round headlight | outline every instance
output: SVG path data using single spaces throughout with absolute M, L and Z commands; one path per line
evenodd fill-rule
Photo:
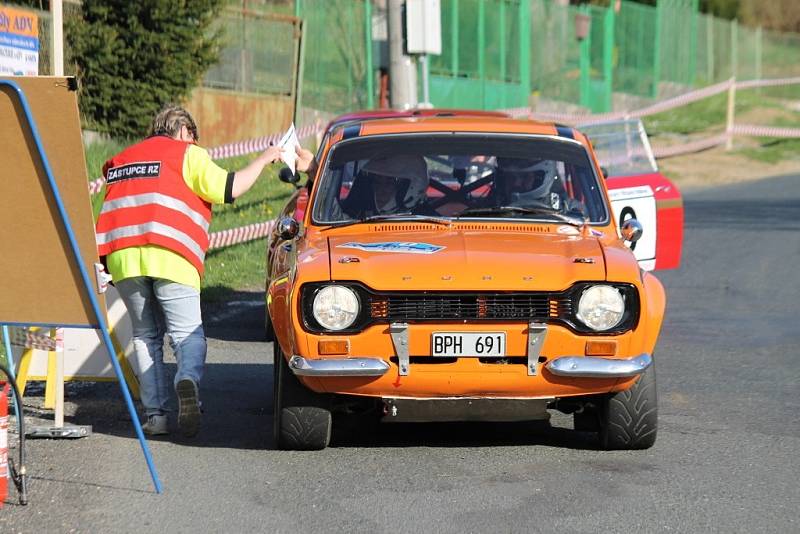
M 318 291 L 314 298 L 313 305 L 313 314 L 315 319 L 324 329 L 337 331 L 345 329 L 352 325 L 358 315 L 360 307 L 358 299 L 354 291 L 347 287 L 337 285 L 325 286 Z
M 587 326 L 596 331 L 604 331 L 612 328 L 619 324 L 623 317 L 625 310 L 625 302 L 619 290 L 611 286 L 605 285 L 596 285 L 588 288 L 581 295 L 578 306 L 577 318 Z

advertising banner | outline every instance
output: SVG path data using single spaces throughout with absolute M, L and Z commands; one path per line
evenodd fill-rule
M 17 75 L 38 76 L 38 64 L 40 44 L 38 30 L 38 16 L 33 12 L 0 5 L 0 76 Z

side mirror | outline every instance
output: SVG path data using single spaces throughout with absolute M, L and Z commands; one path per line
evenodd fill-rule
M 293 174 L 291 170 L 287 166 L 280 169 L 278 176 L 282 182 L 291 184 L 296 186 L 296 185 L 300 178 L 299 174 Z
M 634 243 L 640 239 L 643 233 L 643 226 L 635 219 L 628 219 L 621 224 L 620 232 L 623 240 Z
M 284 217 L 277 223 L 277 232 L 281 240 L 291 240 L 299 233 L 299 224 L 293 217 Z
M 600 168 L 602 176 L 604 179 L 608 178 L 609 172 L 608 174 L 608 169 L 605 167 L 601 166 Z

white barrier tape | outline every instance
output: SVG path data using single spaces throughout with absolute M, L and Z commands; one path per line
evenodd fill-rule
M 240 156 L 262 151 L 267 149 L 273 143 L 278 142 L 283 134 L 283 131 L 266 136 L 222 145 L 207 150 L 213 159 L 219 159 Z M 323 125 L 319 122 L 318 122 L 298 128 L 297 133 L 298 138 L 301 139 L 314 135 L 322 131 Z
M 256 223 L 241 227 L 215 232 L 210 234 L 209 250 L 225 247 L 261 238 L 270 234 L 274 225 L 274 221 L 265 221 L 267 222 Z
M 63 351 L 64 346 L 63 335 L 63 329 L 57 327 L 55 337 L 51 337 L 48 335 L 33 331 L 28 328 L 14 328 L 12 338 L 10 341 L 14 345 L 30 349 L 35 349 L 47 351 Z
M 535 118 L 550 120 L 556 122 L 579 123 L 588 124 L 633 118 L 639 118 L 660 113 L 695 102 L 726 91 L 731 87 L 732 79 L 717 84 L 683 94 L 637 110 L 604 113 L 598 114 L 585 113 L 581 114 L 538 112 L 529 111 Z
M 735 135 L 742 135 L 760 137 L 800 138 L 800 128 L 773 127 L 769 126 L 764 126 L 741 124 L 734 124 L 731 133 Z
M 790 78 L 771 79 L 759 80 L 749 80 L 736 83 L 736 88 L 741 89 L 761 87 L 780 86 L 800 84 L 800 77 L 792 77 Z
M 212 159 L 220 159 L 245 155 L 266 150 L 271 144 L 279 141 L 283 134 L 283 131 L 266 136 L 227 144 L 208 149 L 208 151 Z M 324 126 L 319 122 L 301 127 L 297 131 L 298 139 L 302 139 L 321 132 Z M 88 187 L 89 193 L 92 195 L 100 193 L 105 183 L 105 178 L 101 177 L 89 182 Z
M 654 157 L 658 159 L 662 159 L 674 156 L 693 153 L 712 148 L 725 143 L 728 138 L 728 134 L 722 134 L 706 138 L 679 145 L 675 145 L 664 147 L 653 146 L 653 151 Z

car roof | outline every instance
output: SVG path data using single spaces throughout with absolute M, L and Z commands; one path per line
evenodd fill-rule
M 522 134 L 547 135 L 573 139 L 586 145 L 585 137 L 578 131 L 572 128 L 549 122 L 513 119 L 507 116 L 436 116 L 386 117 L 379 120 L 345 123 L 337 126 L 332 141 L 337 141 L 342 138 L 348 138 L 384 134 L 451 132 L 515 133 Z
M 372 110 L 364 110 L 343 114 L 336 117 L 329 122 L 325 131 L 329 131 L 334 128 L 345 123 L 352 123 L 382 119 L 412 117 L 455 116 L 464 117 L 468 116 L 479 117 L 494 117 L 501 118 L 510 117 L 506 113 L 498 111 L 492 111 L 450 108 L 433 108 L 429 109 L 397 110 L 388 109 Z

